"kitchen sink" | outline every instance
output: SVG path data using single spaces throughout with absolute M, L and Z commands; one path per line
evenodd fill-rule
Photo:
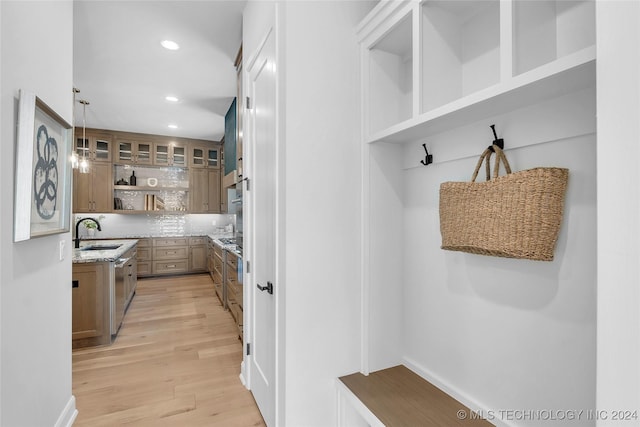
M 104 250 L 112 250 L 120 248 L 123 245 L 93 245 L 91 246 L 87 246 L 80 248 L 81 251 L 85 251 Z

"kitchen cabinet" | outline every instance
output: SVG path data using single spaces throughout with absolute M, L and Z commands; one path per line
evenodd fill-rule
M 92 131 L 85 132 L 84 139 L 83 136 L 83 128 L 76 128 L 75 131 L 76 138 L 75 143 L 75 151 L 80 159 L 85 158 L 89 161 L 94 162 L 99 162 L 112 163 L 112 137 L 110 134 Z
M 91 263 L 87 264 L 74 264 L 72 270 L 72 348 L 77 348 L 92 345 L 101 345 L 110 343 L 111 338 L 110 329 L 110 314 L 108 309 L 110 296 L 109 281 L 109 263 Z
M 220 168 L 221 161 L 220 160 L 220 147 L 207 147 L 197 145 L 199 146 L 191 146 L 189 150 L 189 165 L 193 168 Z
M 220 179 L 220 169 L 198 169 L 192 168 L 190 172 L 190 178 L 189 182 L 190 186 L 190 212 L 195 213 L 220 213 L 221 209 L 220 200 L 221 202 L 220 192 L 221 188 Z
M 243 293 L 241 272 L 242 270 L 238 268 L 242 264 L 242 260 L 234 251 L 226 251 L 226 269 L 225 273 L 226 295 L 227 306 L 236 324 L 238 335 L 241 340 L 243 339 Z
M 152 165 L 152 150 L 153 144 L 150 142 L 139 142 L 127 140 L 117 139 L 115 154 L 115 163 L 123 164 L 144 165 Z
M 207 271 L 207 252 L 206 237 L 189 237 L 189 271 L 193 273 L 198 272 L 202 272 Z
M 148 238 L 142 238 L 138 240 L 136 258 L 137 256 L 137 277 L 151 276 L 152 271 L 152 257 L 151 253 L 152 249 L 152 240 Z
M 113 207 L 112 188 L 112 167 L 111 163 L 90 162 L 88 173 L 80 173 L 78 169 L 73 169 L 73 213 L 103 212 L 111 212 Z
M 187 151 L 186 144 L 175 142 L 155 142 L 153 146 L 153 164 L 159 166 L 175 166 L 184 167 L 188 166 Z
M 221 247 L 217 245 L 213 245 L 213 281 L 214 287 L 216 294 L 220 301 L 224 309 L 227 309 L 225 290 L 224 273 L 224 263 L 225 251 Z
M 207 236 L 195 236 L 194 237 L 150 238 L 139 238 L 136 246 L 135 261 L 134 267 L 137 277 L 146 277 L 162 275 L 197 273 L 206 272 L 208 268 L 207 249 Z M 134 292 L 136 285 L 132 285 Z M 128 294 L 133 293 L 129 289 Z
M 154 275 L 187 273 L 189 270 L 188 247 L 188 238 L 155 238 L 153 241 L 153 263 L 152 272 Z

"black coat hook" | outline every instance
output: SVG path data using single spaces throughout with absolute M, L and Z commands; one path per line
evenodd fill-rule
M 498 138 L 497 135 L 495 128 L 495 124 L 494 124 L 490 126 L 493 132 L 494 138 L 492 145 L 488 147 L 492 152 L 494 152 L 493 145 L 496 145 L 502 149 L 504 149 L 504 141 L 502 138 Z
M 432 163 L 433 161 L 433 157 L 430 153 L 429 155 L 426 145 L 426 143 L 421 144 L 424 148 L 426 154 L 425 159 L 419 162 L 426 166 Z

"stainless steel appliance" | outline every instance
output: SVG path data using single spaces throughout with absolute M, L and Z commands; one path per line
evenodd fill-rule
M 236 215 L 236 229 L 235 236 L 236 244 L 241 255 L 242 254 L 243 248 L 243 186 L 246 179 L 241 179 L 236 185 L 236 199 L 234 200 Z
M 114 264 L 114 286 L 111 292 L 111 336 L 116 335 L 123 321 L 125 312 L 132 299 L 136 289 L 137 283 L 137 249 L 134 247 L 121 256 Z
M 117 334 L 123 320 L 125 309 L 125 268 L 130 258 L 121 258 L 116 261 L 114 266 L 115 284 L 112 294 L 112 301 L 111 305 L 112 309 L 111 316 L 111 334 L 113 335 Z

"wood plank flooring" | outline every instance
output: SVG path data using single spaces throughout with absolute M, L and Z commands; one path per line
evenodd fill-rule
M 215 294 L 209 276 L 204 274 L 165 278 L 139 279 L 136 294 L 126 314 L 116 341 L 110 346 L 73 351 L 73 392 L 79 414 L 74 426 L 113 426 L 122 425 L 141 426 L 265 426 L 264 422 L 250 392 L 241 383 L 239 377 L 242 349 L 231 315 L 223 310 Z

